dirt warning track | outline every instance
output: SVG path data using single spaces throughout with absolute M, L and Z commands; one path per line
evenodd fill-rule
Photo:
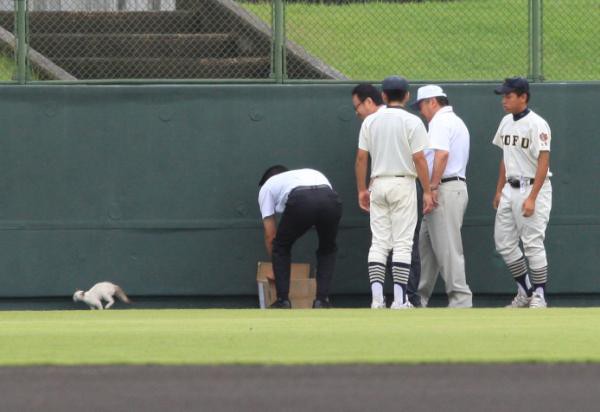
M 560 411 L 597 411 L 600 404 L 600 364 L 503 364 L 499 365 L 420 365 L 412 366 L 390 365 L 300 366 L 134 366 L 10 367 L 0 368 L 0 392 L 2 396 L 2 411 L 42 411 L 46 412 L 74 410 L 103 411 L 358 411 L 490 411 L 541 410 L 545 412 Z

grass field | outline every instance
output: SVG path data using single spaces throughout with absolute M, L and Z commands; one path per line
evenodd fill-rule
M 15 62 L 13 58 L 5 56 L 0 54 L 0 81 L 9 81 L 13 79 L 15 68 Z
M 374 311 L 366 309 L 344 309 L 324 311 L 196 310 L 124 310 L 102 311 L 0 312 L 0 365 L 149 364 L 315 364 L 356 363 L 513 362 L 600 362 L 600 308 L 590 309 L 508 310 L 502 309 L 484 309 L 462 310 L 435 309 L 406 311 Z
M 399 73 L 411 79 L 434 80 L 483 80 L 500 79 L 510 75 L 527 75 L 529 66 L 528 47 L 528 8 L 526 0 L 464 0 L 451 2 L 389 3 L 372 2 L 339 6 L 300 3 L 286 4 L 286 36 L 352 79 L 379 80 L 392 73 Z M 544 5 L 544 74 L 547 80 L 600 80 L 600 12 L 600 5 L 597 0 L 545 0 Z M 259 3 L 243 5 L 266 21 L 271 22 L 271 4 Z

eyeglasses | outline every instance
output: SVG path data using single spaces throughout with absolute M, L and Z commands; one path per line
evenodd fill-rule
M 355 111 L 358 112 L 358 108 L 365 103 L 363 102 L 365 101 L 361 101 L 360 103 L 354 106 Z

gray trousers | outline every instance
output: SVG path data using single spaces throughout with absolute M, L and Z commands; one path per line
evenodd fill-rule
M 472 307 L 472 293 L 466 282 L 464 257 L 461 234 L 464 214 L 468 203 L 468 195 L 466 183 L 461 181 L 452 181 L 440 184 L 438 196 L 438 206 L 429 214 L 424 216 L 420 230 L 419 249 L 421 260 L 421 274 L 418 291 L 423 306 L 427 306 L 439 274 L 443 277 L 450 307 Z

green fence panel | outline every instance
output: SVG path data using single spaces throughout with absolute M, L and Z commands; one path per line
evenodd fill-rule
M 122 284 L 131 295 L 247 295 L 256 293 L 255 274 L 257 261 L 266 259 L 257 202 L 258 179 L 267 166 L 281 162 L 292 168 L 312 167 L 323 171 L 331 180 L 345 203 L 339 241 L 339 258 L 333 293 L 368 293 L 367 254 L 370 241 L 368 218 L 357 207 L 353 170 L 359 125 L 350 102 L 350 85 L 40 86 L 1 86 L 0 114 L 3 127 L 0 164 L 2 196 L 0 200 L 0 297 L 68 296 L 76 287 L 88 287 L 95 282 L 108 279 Z M 600 85 L 572 84 L 534 84 L 531 106 L 548 120 L 554 133 L 552 158 L 554 205 L 547 235 L 551 293 L 600 293 L 597 277 L 600 197 L 594 178 L 600 175 L 596 156 L 599 146 L 592 113 Z M 500 151 L 489 143 L 503 114 L 492 85 L 445 85 L 452 104 L 470 128 L 472 139 L 471 159 L 468 172 L 470 200 L 463 232 L 468 279 L 475 293 L 510 293 L 514 288 L 510 275 L 493 249 L 493 199 Z M 315 234 L 311 233 L 294 248 L 294 260 L 314 262 Z

